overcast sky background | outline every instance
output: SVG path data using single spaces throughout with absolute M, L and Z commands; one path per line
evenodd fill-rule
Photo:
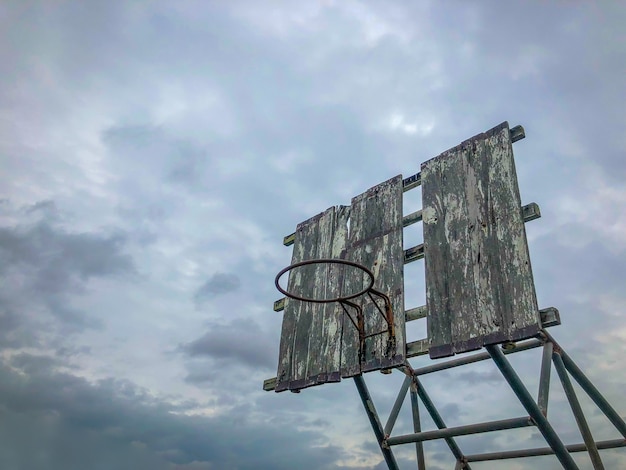
M 375 2 L 45 1 L 5 0 L 0 8 L 0 467 L 7 470 L 150 469 L 160 470 L 253 469 L 379 469 L 385 467 L 352 381 L 305 390 L 300 394 L 262 392 L 262 381 L 276 374 L 281 315 L 272 311 L 274 274 L 290 262 L 291 250 L 280 243 L 296 224 L 395 175 L 413 175 L 424 161 L 504 120 L 525 126 L 527 138 L 514 145 L 523 204 L 537 201 L 544 217 L 526 225 L 540 307 L 558 306 L 564 324 L 551 331 L 623 416 L 626 344 L 626 155 L 626 33 L 626 11 L 622 2 Z M 492 364 L 486 363 L 424 378 L 425 386 L 450 426 L 524 415 Z M 546 445 L 536 431 L 524 430 L 459 439 L 465 453 Z M 549 416 L 568 443 L 582 442 L 554 372 Z M 384 420 L 403 377 L 375 373 L 365 376 Z M 408 308 L 424 303 L 423 261 L 407 266 Z M 540 353 L 534 350 L 511 358 L 535 395 Z M 452 468 L 454 461 L 443 443 L 426 443 L 427 461 L 434 470 Z M 617 438 L 619 434 L 581 397 L 597 439 Z M 510 469 L 560 468 L 553 456 L 512 463 Z M 606 468 L 626 468 L 626 451 L 604 451 Z M 415 468 L 413 445 L 395 448 L 402 468 Z M 405 214 L 419 209 L 419 189 L 405 196 Z M 420 240 L 421 223 L 406 229 L 407 247 Z M 405 409 L 396 432 L 411 432 L 410 416 Z M 409 340 L 418 340 L 425 326 L 411 326 Z M 583 469 L 591 466 L 585 454 L 576 456 Z M 425 430 L 435 426 L 424 416 Z

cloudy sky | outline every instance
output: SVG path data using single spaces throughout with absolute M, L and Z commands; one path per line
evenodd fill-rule
M 151 469 L 379 469 L 385 466 L 351 380 L 306 390 L 300 394 L 262 392 L 262 381 L 276 374 L 281 315 L 272 311 L 274 273 L 289 263 L 291 251 L 280 242 L 299 222 L 398 174 L 413 175 L 423 161 L 505 120 L 525 126 L 527 138 L 514 145 L 523 204 L 537 201 L 544 217 L 526 225 L 540 307 L 558 306 L 564 324 L 551 331 L 623 415 L 626 346 L 626 139 L 625 135 L 626 11 L 621 2 L 434 2 L 109 1 L 5 0 L 0 8 L 0 466 L 6 470 Z M 524 415 L 491 363 L 426 377 L 425 385 L 450 426 Z M 546 445 L 528 429 L 460 439 L 466 453 Z M 549 415 L 568 443 L 582 442 L 554 372 Z M 375 373 L 365 376 L 384 420 L 403 377 Z M 425 302 L 422 261 L 407 266 L 408 308 Z M 540 354 L 535 350 L 511 359 L 535 394 Z M 596 439 L 618 438 L 616 431 L 583 399 Z M 436 469 L 452 468 L 453 460 L 443 444 L 427 443 L 427 461 Z M 560 468 L 552 456 L 516 463 L 510 469 Z M 412 445 L 396 448 L 401 468 L 414 468 Z M 603 452 L 608 469 L 625 465 L 626 451 Z M 419 189 L 405 196 L 405 214 L 420 208 Z M 420 223 L 405 231 L 407 247 L 421 239 Z M 410 415 L 402 413 L 396 431 L 411 432 Z M 426 328 L 418 324 L 408 331 L 416 341 Z M 580 468 L 590 467 L 586 456 L 579 455 Z

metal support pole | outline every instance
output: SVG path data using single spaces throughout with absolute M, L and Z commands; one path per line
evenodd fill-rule
M 477 454 L 467 455 L 466 458 L 468 462 L 490 461 L 497 460 L 513 459 L 527 457 L 554 455 L 554 450 L 548 446 L 543 448 L 536 448 L 497 452 Z M 610 440 L 597 442 L 597 448 L 601 450 L 606 449 L 610 449 L 622 447 L 626 447 L 626 440 L 622 439 Z M 585 444 L 574 444 L 565 446 L 569 453 L 580 452 L 585 452 L 588 450 Z
M 403 403 L 412 380 L 410 376 L 406 376 L 400 390 L 395 402 L 393 406 L 386 424 L 384 428 L 384 435 L 389 436 L 394 426 L 401 407 Z
M 385 439 L 383 429 L 374 405 L 366 385 L 363 379 L 362 375 L 358 375 L 353 377 L 357 388 L 357 389 L 372 427 L 380 448 L 389 470 L 399 470 L 397 463 L 391 449 L 384 445 Z
M 434 405 L 417 376 L 414 376 L 414 380 L 418 395 L 436 425 L 440 429 L 448 428 Z M 457 461 L 463 465 L 462 469 L 471 470 L 471 467 L 466 462 L 464 456 L 453 437 L 445 437 L 444 439 Z
M 565 367 L 572 376 L 600 409 L 623 436 L 626 438 L 626 423 L 608 402 L 568 355 L 559 346 L 561 358 Z M 547 332 L 543 331 L 547 338 L 558 346 L 558 344 Z
M 544 345 L 542 359 L 540 374 L 538 396 L 538 405 L 544 416 L 547 416 L 549 392 L 551 369 L 551 362 L 553 350 L 553 342 L 547 341 Z
M 419 404 L 417 392 L 417 386 L 413 379 L 411 378 L 410 396 L 412 408 L 413 426 L 414 432 L 417 433 L 421 432 L 421 425 L 419 411 Z M 415 444 L 416 448 L 417 464 L 419 470 L 425 470 L 425 460 L 422 442 L 416 442 Z
M 514 418 L 467 425 L 452 427 L 436 430 L 420 432 L 420 433 L 397 436 L 388 438 L 387 441 L 388 445 L 394 445 L 431 440 L 449 437 L 453 437 L 472 434 L 531 426 L 535 423 L 527 416 L 524 417 Z
M 554 352 L 553 357 L 554 364 L 562 384 L 566 397 L 568 400 L 587 449 L 593 465 L 594 470 L 604 470 L 604 466 L 601 459 L 593 437 L 571 382 L 562 360 L 558 352 Z
M 414 370 L 414 374 L 418 376 L 452 368 L 489 359 L 490 355 L 485 352 L 483 352 L 451 360 L 422 367 Z M 505 355 L 528 350 L 542 346 L 544 344 L 542 341 L 535 339 L 530 339 L 530 340 L 517 344 L 514 349 L 507 350 L 503 351 Z
M 534 421 L 547 442 L 553 449 L 558 459 L 566 470 L 578 470 L 578 467 L 562 442 L 546 418 L 543 414 L 522 382 L 504 355 L 497 345 L 488 345 L 486 348 L 488 352 L 522 404 Z

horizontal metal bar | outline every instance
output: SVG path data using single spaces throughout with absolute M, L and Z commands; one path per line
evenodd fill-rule
M 457 367 L 463 365 L 482 361 L 490 358 L 490 356 L 487 352 L 483 352 L 464 357 L 459 358 L 436 364 L 419 368 L 414 370 L 414 375 L 424 375 L 430 373 Z M 542 346 L 543 343 L 539 340 L 535 339 L 529 340 L 521 343 L 517 343 L 514 348 L 502 351 L 506 354 L 509 354 L 527 350 Z
M 416 307 L 405 311 L 405 321 L 411 321 L 419 319 L 424 318 L 427 316 L 427 309 L 426 304 L 422 306 Z
M 277 312 L 284 310 L 286 298 L 284 296 L 283 298 L 276 300 L 273 305 L 273 309 L 276 313 Z
M 522 214 L 524 222 L 529 222 L 537 219 L 541 217 L 541 212 L 539 207 L 537 203 L 532 202 L 522 207 Z
M 418 210 L 403 217 L 403 227 L 406 227 L 421 221 L 422 219 L 422 211 Z M 283 238 L 283 246 L 290 246 L 294 244 L 295 240 L 295 232 L 288 235 Z
M 424 338 L 413 342 L 407 343 L 406 348 L 406 357 L 409 358 L 418 356 L 428 354 L 429 350 L 430 342 L 428 338 Z
M 420 244 L 404 251 L 404 265 L 420 259 L 424 258 L 424 245 Z
M 450 437 L 509 429 L 532 426 L 534 424 L 528 416 L 468 425 L 453 427 L 393 437 L 389 437 L 385 442 L 390 446 L 402 444 L 411 443 Z
M 268 379 L 264 380 L 263 385 L 263 390 L 266 391 L 271 391 L 275 390 L 277 382 L 277 377 L 273 377 Z
M 497 452 L 466 455 L 465 460 L 469 462 L 473 462 L 499 460 L 538 456 L 553 455 L 554 453 L 553 449 L 549 447 L 536 448 Z M 622 439 L 599 441 L 595 443 L 598 449 L 602 450 L 622 447 L 626 447 L 626 440 Z M 568 452 L 584 452 L 588 449 L 585 444 L 573 444 L 564 446 Z
M 414 212 L 403 217 L 403 227 L 406 227 L 418 222 L 422 221 L 422 210 L 419 210 Z
M 525 138 L 525 131 L 523 127 L 524 126 L 518 125 L 510 129 L 510 133 L 511 139 L 513 143 L 523 139 Z
M 404 178 L 402 183 L 403 185 L 403 191 L 405 192 L 414 188 L 420 185 L 421 185 L 421 172 L 419 172 L 409 177 L 405 178 Z
M 561 323 L 559 311 L 554 307 L 550 307 L 539 310 L 542 327 L 545 328 L 560 325 Z

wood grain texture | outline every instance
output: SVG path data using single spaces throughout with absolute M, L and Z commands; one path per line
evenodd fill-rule
M 389 296 L 393 307 L 395 331 L 395 343 L 391 341 L 387 332 L 366 339 L 363 361 L 359 365 L 359 345 L 358 334 L 354 327 L 344 321 L 344 329 L 342 353 L 342 377 L 350 377 L 363 372 L 396 366 L 403 363 L 405 358 L 405 328 L 403 267 L 404 263 L 402 201 L 403 186 L 401 174 L 374 187 L 352 199 L 349 237 L 346 259 L 362 264 L 372 271 L 376 280 L 373 288 Z M 369 334 L 386 330 L 387 324 L 372 301 L 365 296 L 354 300 L 362 305 L 365 322 L 365 333 Z M 363 276 L 349 276 L 344 281 L 344 292 L 355 292 L 363 288 L 366 281 Z M 376 299 L 377 304 L 384 310 L 384 303 L 382 299 Z
M 335 382 L 340 380 L 340 365 L 342 322 L 340 307 L 336 304 L 318 304 L 286 299 L 284 303 L 284 310 L 276 388 L 277 392 L 288 389 L 295 390 L 327 382 Z M 340 206 L 330 208 L 324 212 L 298 225 L 296 232 L 291 264 L 312 259 L 329 258 L 341 258 L 344 254 L 347 238 L 347 221 L 349 214 L 349 207 Z M 324 265 L 320 264 L 301 267 L 289 272 L 288 290 L 302 296 L 317 298 L 335 297 L 340 290 L 338 270 L 338 265 Z
M 520 199 L 513 158 L 511 135 L 506 122 L 491 130 L 474 137 L 422 164 L 423 220 L 427 291 L 428 331 L 431 342 L 430 355 L 434 358 L 477 349 L 484 345 L 527 338 L 539 332 L 540 323 L 526 239 Z

